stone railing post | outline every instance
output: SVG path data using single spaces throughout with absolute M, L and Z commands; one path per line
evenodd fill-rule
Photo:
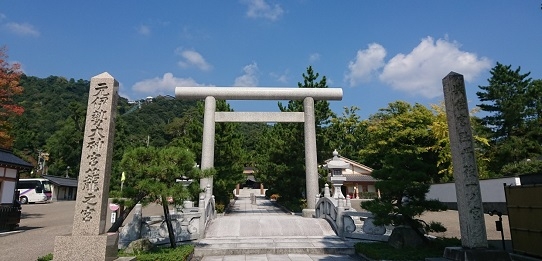
M 326 182 L 324 190 L 324 197 L 329 198 L 331 197 L 329 186 Z
M 343 218 L 345 210 L 344 203 L 345 200 L 343 199 L 336 199 L 338 200 L 337 209 L 337 214 L 335 222 L 336 222 L 338 235 L 339 236 L 344 239 L 344 222 Z
M 205 210 L 206 206 L 206 202 L 205 198 L 204 193 L 201 193 L 199 200 L 198 208 L 198 212 L 201 213 L 201 216 L 199 220 L 199 230 L 200 238 L 204 238 L 205 233 L 206 221 L 206 215 Z

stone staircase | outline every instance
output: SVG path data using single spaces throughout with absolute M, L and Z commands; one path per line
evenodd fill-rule
M 352 241 L 344 241 L 337 237 L 295 237 L 291 236 L 286 238 L 274 237 L 240 238 L 210 238 L 201 240 L 196 244 L 194 256 L 216 256 L 239 255 L 272 254 L 282 255 L 283 254 L 298 254 L 319 255 L 323 254 L 338 255 L 355 255 L 354 244 L 356 243 Z

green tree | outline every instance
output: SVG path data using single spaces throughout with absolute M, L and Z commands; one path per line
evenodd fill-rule
M 246 158 L 245 153 L 242 147 L 242 137 L 239 128 L 239 123 L 221 123 L 216 125 L 215 130 L 216 134 L 215 139 L 215 153 L 214 168 L 216 172 L 213 182 L 213 189 L 217 206 L 222 209 L 222 206 L 227 206 L 233 196 L 232 192 L 236 185 L 245 181 L 245 177 L 243 173 L 244 162 L 242 161 Z M 227 102 L 220 99 L 217 103 L 217 111 L 233 111 Z
M 359 151 L 367 145 L 367 127 L 366 122 L 362 121 L 357 113 L 359 108 L 355 106 L 344 107 L 343 115 L 339 117 L 333 117 L 327 131 L 330 147 L 339 151 L 341 155 L 356 161 L 360 161 Z
M 38 151 L 49 152 L 50 147 L 46 145 L 49 139 L 57 139 L 58 142 L 49 142 L 51 144 L 57 144 L 64 147 L 63 139 L 67 140 L 74 150 L 78 146 L 73 146 L 72 139 L 74 135 L 82 137 L 83 133 L 85 113 L 88 94 L 89 82 L 82 80 L 75 81 L 74 79 L 67 80 L 63 77 L 51 76 L 43 79 L 22 74 L 20 83 L 25 89 L 24 93 L 15 97 L 15 101 L 26 109 L 20 117 L 9 119 L 13 125 L 12 133 L 18 133 L 14 143 L 14 150 L 19 152 L 24 159 L 37 166 L 37 159 Z M 70 155 L 60 155 L 55 152 L 68 151 L 62 148 L 54 148 L 55 153 L 50 153 L 51 158 L 47 165 L 52 166 L 48 174 L 53 175 L 64 175 L 67 163 L 73 171 L 78 168 L 81 150 L 70 151 Z M 72 161 L 65 162 L 69 157 Z M 71 173 L 77 174 L 79 172 L 71 171 Z M 59 160 L 58 165 L 55 160 Z M 71 154 L 79 154 L 76 156 Z
M 79 167 L 82 149 L 84 131 L 86 108 L 81 105 L 80 103 L 72 102 L 69 106 L 72 112 L 68 119 L 65 120 L 58 130 L 53 133 L 46 141 L 45 149 L 50 155 L 51 164 L 49 164 L 48 172 L 51 173 L 62 174 L 70 169 L 69 173 L 65 173 L 72 177 L 77 176 L 79 172 Z
M 498 63 L 495 67 L 490 70 L 491 78 L 488 79 L 488 86 L 479 86 L 481 91 L 477 92 L 478 97 L 482 103 L 478 105 L 481 110 L 492 114 L 482 118 L 485 125 L 493 127 L 493 132 L 492 139 L 499 141 L 518 134 L 524 131 L 524 120 L 526 116 L 526 94 L 532 78 L 527 78 L 531 73 L 522 74 L 519 67 L 515 70 L 511 70 L 511 65 L 506 66 L 502 64 Z
M 232 192 L 236 184 L 244 182 L 243 167 L 243 161 L 245 154 L 242 149 L 242 137 L 239 131 L 239 123 L 218 123 L 215 127 L 215 148 L 214 171 L 216 172 L 213 182 L 213 191 L 219 212 L 224 207 L 228 205 L 230 200 L 233 195 Z M 201 162 L 201 155 L 203 127 L 204 106 L 204 102 L 198 102 L 197 107 L 188 111 L 183 117 L 174 120 L 166 126 L 166 134 L 170 136 L 172 145 L 187 147 L 196 152 L 196 156 L 197 162 Z M 225 100 L 216 100 L 216 111 L 233 111 Z
M 258 164 L 258 173 L 266 185 L 270 189 L 268 193 L 276 193 L 280 194 L 280 200 L 294 210 L 300 210 L 302 204 L 305 197 L 305 169 L 304 136 L 303 125 L 296 123 L 276 123 L 271 130 L 266 132 L 260 144 L 259 150 L 265 158 Z M 329 156 L 331 151 L 327 137 L 327 128 L 334 113 L 330 110 L 328 101 L 315 101 L 315 121 L 317 145 L 317 159 L 319 163 L 323 162 L 325 157 Z M 298 88 L 327 88 L 327 80 L 325 76 L 318 80 L 319 74 L 314 72 L 312 66 L 308 66 L 306 73 L 302 74 L 304 83 L 298 82 Z M 285 106 L 279 101 L 278 106 L 281 112 L 303 112 L 303 101 L 295 100 L 290 100 Z
M 488 80 L 488 86 L 479 86 L 480 90 L 477 95 L 482 103 L 478 107 L 489 114 L 481 119 L 484 126 L 490 129 L 491 147 L 488 151 L 487 157 L 492 159 L 488 168 L 494 173 L 500 173 L 502 167 L 509 163 L 518 162 L 541 154 L 542 150 L 540 145 L 542 128 L 540 124 L 540 114 L 542 106 L 541 100 L 539 95 L 542 94 L 542 88 L 539 81 L 533 81 L 529 78 L 530 73 L 521 73 L 521 68 L 511 69 L 511 65 L 506 66 L 499 63 L 490 70 L 491 76 Z
M 527 160 L 508 164 L 503 167 L 502 172 L 507 176 L 533 175 L 539 174 L 542 173 L 542 160 L 537 159 L 533 160 L 529 159 Z
M 185 148 L 175 147 L 157 148 L 153 147 L 139 147 L 126 151 L 120 165 L 125 172 L 126 178 L 121 196 L 127 199 L 123 203 L 131 209 L 136 203 L 140 202 L 146 204 L 153 202 L 160 202 L 163 207 L 169 233 L 171 246 L 175 248 L 175 240 L 173 234 L 173 230 L 169 219 L 168 204 L 169 200 L 173 205 L 180 205 L 186 199 L 190 197 L 191 192 L 180 183 L 176 182 L 176 179 L 185 176 L 195 180 L 201 178 L 201 173 L 194 166 L 195 163 L 194 154 Z M 198 184 L 195 182 L 190 185 L 192 189 L 197 189 Z
M 387 108 L 382 109 L 376 114 L 369 117 L 368 122 L 369 144 L 360 151 L 365 163 L 374 168 L 372 176 L 378 180 L 375 185 L 381 193 L 381 198 L 362 203 L 362 207 L 375 214 L 375 224 L 383 224 L 406 225 L 414 228 L 419 233 L 421 238 L 424 239 L 423 234 L 417 229 L 436 230 L 441 231 L 444 227 L 432 223 L 428 224 L 416 218 L 426 211 L 444 210 L 444 206 L 437 201 L 424 199 L 432 181 L 438 174 L 437 162 L 439 155 L 430 149 L 437 143 L 430 128 L 435 117 L 430 110 L 419 104 L 412 106 L 406 102 L 398 101 L 390 104 Z M 404 200 L 408 198 L 408 204 Z
M 453 170 L 448 125 L 446 115 L 445 105 L 443 102 L 438 105 L 435 104 L 431 105 L 434 115 L 434 119 L 430 127 L 431 132 L 434 136 L 436 142 L 430 150 L 438 155 L 437 165 L 439 176 L 432 181 L 435 182 L 448 182 L 453 180 Z M 490 174 L 487 170 L 487 164 L 489 160 L 486 158 L 483 152 L 489 148 L 489 141 L 484 135 L 484 131 L 478 131 L 480 128 L 475 127 L 479 125 L 478 118 L 472 116 L 479 110 L 476 108 L 471 111 L 471 123 L 474 143 L 476 147 L 475 152 L 477 160 L 479 178 L 489 178 Z

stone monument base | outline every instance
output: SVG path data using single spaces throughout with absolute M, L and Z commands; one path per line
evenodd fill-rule
M 112 233 L 112 234 L 92 236 L 57 236 L 55 239 L 55 245 L 53 257 L 55 261 L 95 261 L 114 260 L 117 258 L 118 250 L 118 233 Z
M 302 211 L 302 215 L 303 217 L 314 218 L 315 216 L 315 209 L 303 209 Z
M 510 255 L 506 252 L 502 250 L 496 250 L 484 248 L 485 249 L 467 249 L 460 247 L 446 247 L 444 253 L 444 258 L 451 260 L 462 261 L 474 261 L 479 260 L 484 261 L 488 260 L 497 261 L 511 261 Z

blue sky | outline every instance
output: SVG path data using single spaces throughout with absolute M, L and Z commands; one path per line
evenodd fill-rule
M 329 87 L 343 87 L 344 95 L 343 101 L 330 101 L 331 107 L 339 116 L 345 106 L 357 106 L 362 119 L 397 100 L 428 105 L 442 101 L 442 80 L 451 70 L 465 75 L 470 108 L 479 103 L 475 95 L 479 85 L 486 85 L 490 70 L 497 62 L 522 68 L 522 72 L 531 72 L 532 79 L 542 79 L 542 1 L 527 0 L 519 1 L 320 1 L 297 0 L 281 1 L 262 0 L 204 1 L 20 1 L 0 1 L 0 45 L 7 45 L 10 62 L 19 62 L 27 75 L 45 77 L 52 75 L 85 80 L 106 71 L 120 82 L 120 95 L 131 100 L 160 95 L 174 95 L 175 86 L 228 86 L 295 87 L 310 64 L 317 72 L 327 77 Z M 278 111 L 275 101 L 267 102 L 237 101 L 230 102 L 236 111 Z

